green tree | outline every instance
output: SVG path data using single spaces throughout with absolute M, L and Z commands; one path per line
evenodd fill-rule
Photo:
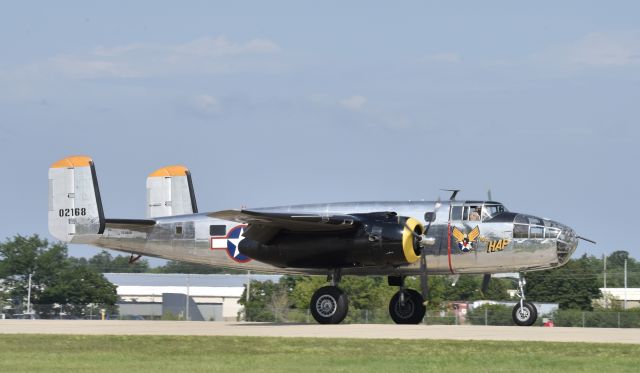
M 36 296 L 38 291 L 57 280 L 59 271 L 66 269 L 70 265 L 67 261 L 67 246 L 59 243 L 51 245 L 46 239 L 42 239 L 37 235 L 26 237 L 18 235 L 11 239 L 7 239 L 4 243 L 0 243 L 0 274 L 6 294 L 18 308 L 17 313 L 23 312 L 22 304 L 26 302 L 28 278 L 32 274 L 32 291 Z
M 607 258 L 607 287 L 624 287 L 624 266 L 625 258 L 627 261 L 627 287 L 640 287 L 640 262 L 629 256 L 629 252 L 620 250 L 612 252 Z M 598 272 L 603 272 L 603 264 L 601 260 Z M 603 284 L 602 274 L 599 283 Z
M 117 286 L 109 282 L 101 273 L 90 267 L 84 266 L 72 266 L 61 271 L 58 275 L 57 280 L 42 290 L 37 296 L 35 300 L 36 306 L 41 305 L 40 310 L 44 313 L 49 313 L 49 316 L 55 316 L 52 312 L 52 305 L 56 304 L 60 305 L 60 310 L 66 314 L 76 317 L 82 317 L 86 315 L 86 307 L 90 304 L 99 304 L 109 308 L 117 302 Z
M 511 300 L 507 291 L 511 285 L 511 281 L 507 279 L 499 278 L 492 278 L 489 283 L 486 294 L 484 294 L 483 299 L 500 301 L 507 300 Z
M 326 285 L 327 285 L 326 276 L 298 276 L 294 278 L 294 286 L 291 292 L 290 297 L 293 307 L 300 309 L 305 309 L 309 307 L 310 301 L 313 294 L 317 289 Z
M 69 258 L 70 261 L 80 266 L 85 265 L 92 268 L 101 273 L 142 273 L 149 272 L 150 268 L 148 260 L 144 259 L 140 259 L 133 263 L 129 263 L 129 256 L 118 255 L 114 256 L 106 250 L 102 250 L 101 252 L 88 259 L 84 258 Z
M 452 301 L 475 301 L 483 298 L 481 292 L 481 281 L 479 276 L 475 275 L 464 275 L 463 273 L 455 284 L 447 287 L 445 293 L 445 299 Z
M 592 300 L 601 296 L 598 284 L 598 275 L 590 264 L 590 260 L 585 254 L 582 258 L 570 260 L 564 267 L 550 270 L 532 272 L 527 274 L 527 283 L 526 292 L 527 298 L 543 302 L 558 302 L 561 309 L 571 309 L 592 310 Z
M 246 321 L 280 321 L 286 317 L 286 312 L 290 305 L 288 298 L 288 293 L 289 289 L 286 282 L 281 280 L 277 284 L 269 280 L 263 282 L 252 280 L 250 284 L 249 302 L 246 298 L 246 287 L 239 301 L 240 304 L 244 306 L 244 310 L 238 316 Z
M 117 300 L 115 286 L 106 281 L 102 275 L 92 267 L 80 265 L 77 261 L 68 259 L 67 246 L 61 243 L 52 244 L 36 235 L 25 237 L 19 235 L 0 244 L 0 276 L 4 290 L 17 306 L 16 313 L 23 312 L 28 288 L 28 276 L 32 274 L 32 302 L 36 310 L 42 312 L 42 316 L 51 316 L 51 302 L 58 303 L 63 309 L 68 307 L 68 312 L 80 316 L 82 312 L 76 312 L 72 307 L 81 308 L 90 303 L 97 303 L 108 307 L 114 305 Z
M 237 274 L 246 273 L 246 271 L 237 270 L 211 266 L 202 264 L 191 263 L 176 261 L 168 261 L 164 266 L 160 266 L 153 269 L 153 272 L 158 273 L 180 273 L 203 274 L 220 274 L 218 273 Z

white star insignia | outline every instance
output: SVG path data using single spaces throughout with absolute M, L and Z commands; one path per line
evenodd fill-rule
M 239 235 L 238 238 L 228 239 L 229 242 L 235 246 L 235 250 L 233 256 L 234 258 L 239 256 L 240 255 L 239 248 L 239 243 L 244 239 L 243 235 L 244 231 L 244 226 L 241 230 Z

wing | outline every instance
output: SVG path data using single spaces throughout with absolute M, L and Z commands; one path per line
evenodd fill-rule
M 280 213 L 262 212 L 247 210 L 226 210 L 207 214 L 211 217 L 247 224 L 249 225 L 242 236 L 261 243 L 267 243 L 277 234 L 281 231 L 298 232 L 334 232 L 355 230 L 360 224 L 360 219 L 354 215 L 332 215 L 300 214 Z
M 468 239 L 472 242 L 476 240 L 480 234 L 480 231 L 478 226 L 476 226 L 468 235 Z
M 455 237 L 457 241 L 462 242 L 464 239 L 464 235 L 457 227 L 453 227 L 453 229 L 452 233 L 454 237 Z

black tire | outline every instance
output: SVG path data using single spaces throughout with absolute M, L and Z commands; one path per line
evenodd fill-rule
M 344 320 L 348 312 L 348 299 L 343 290 L 335 286 L 325 286 L 315 291 L 311 299 L 310 308 L 311 313 L 316 321 L 321 324 L 338 324 Z
M 530 302 L 524 301 L 522 304 L 522 309 L 519 301 L 514 307 L 512 313 L 512 317 L 515 324 L 519 326 L 530 326 L 534 324 L 537 319 L 537 310 L 534 304 Z
M 418 324 L 423 320 L 426 310 L 423 297 L 416 290 L 410 289 L 405 289 L 404 292 L 405 296 L 404 305 L 400 305 L 400 291 L 397 292 L 392 298 L 389 305 L 389 315 L 396 324 Z

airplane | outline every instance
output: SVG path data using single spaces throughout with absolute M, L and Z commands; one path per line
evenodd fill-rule
M 428 275 L 483 274 L 483 291 L 493 273 L 518 273 L 555 268 L 566 264 L 581 239 L 594 242 L 576 234 L 570 227 L 549 219 L 508 211 L 503 204 L 490 200 L 476 201 L 456 200 L 456 190 L 447 201 L 361 202 L 310 204 L 199 213 L 190 170 L 180 165 L 161 167 L 147 177 L 147 217 L 143 219 L 105 219 L 94 161 L 88 156 L 71 156 L 53 163 L 49 169 L 48 216 L 49 231 L 56 239 L 73 244 L 85 244 L 130 253 L 132 262 L 144 255 L 172 260 L 265 273 L 326 275 L 329 285 L 316 289 L 310 301 L 310 312 L 319 324 L 339 324 L 348 314 L 348 298 L 339 285 L 343 275 L 370 275 L 387 276 L 389 285 L 400 288 L 390 300 L 389 313 L 396 324 L 416 324 L 421 322 L 426 312 L 425 300 L 428 293 Z M 515 325 L 528 326 L 535 323 L 537 316 L 536 306 L 525 298 L 525 279 L 521 274 L 518 281 L 519 300 L 511 312 Z M 420 276 L 421 292 L 404 287 L 406 276 Z

